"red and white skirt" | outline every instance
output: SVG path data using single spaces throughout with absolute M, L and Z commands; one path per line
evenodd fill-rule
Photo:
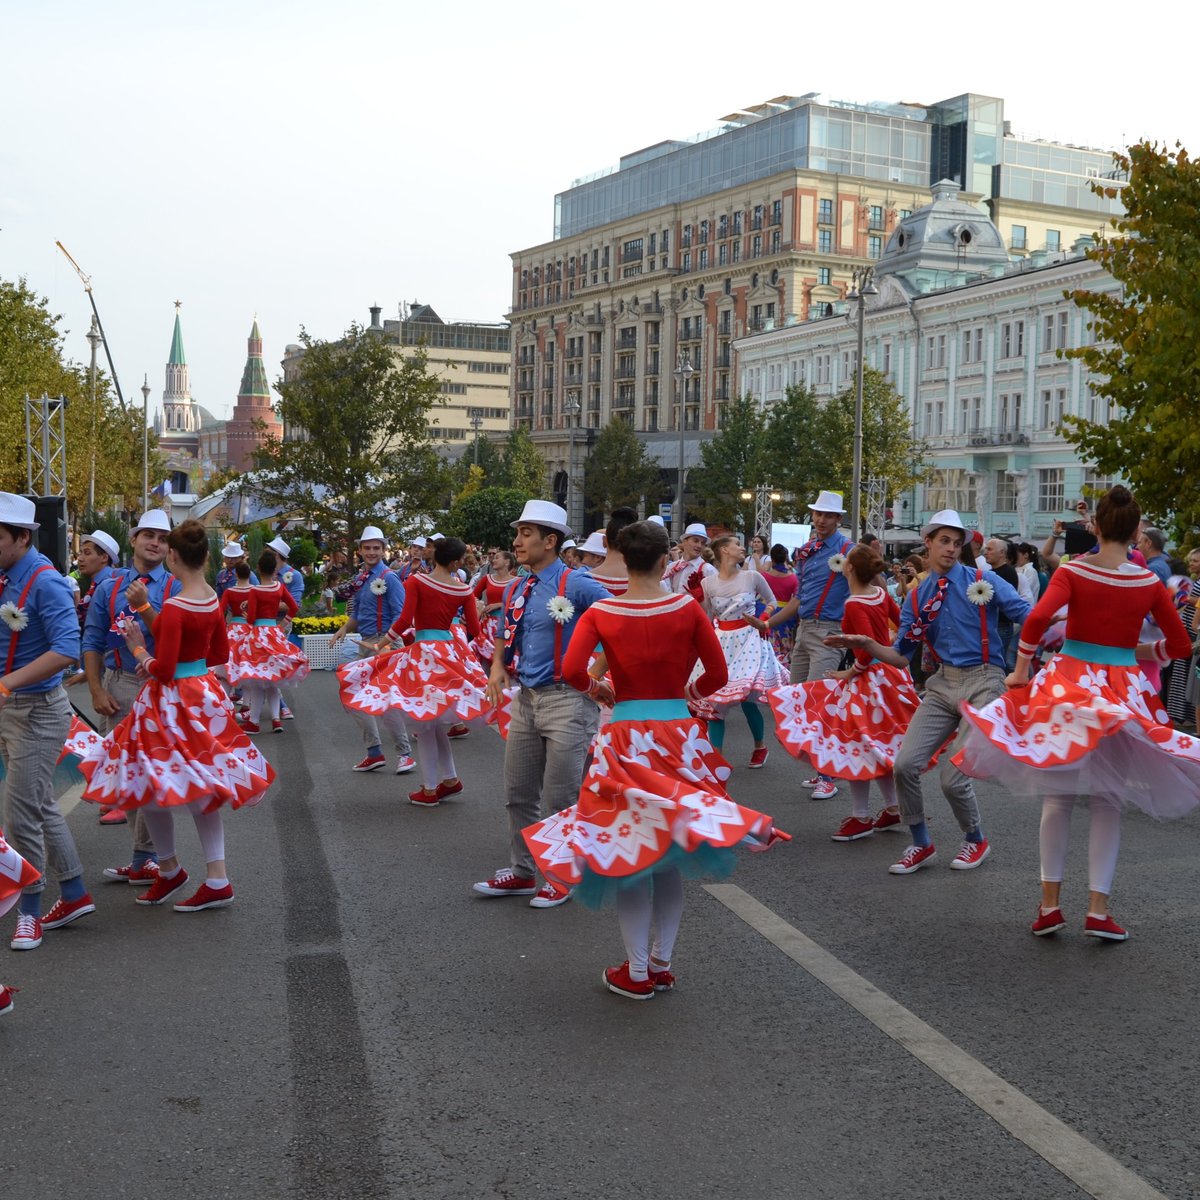
M 728 708 L 745 701 L 765 699 L 772 690 L 787 684 L 788 678 L 775 654 L 770 640 L 761 636 L 759 631 L 740 621 L 717 621 L 716 632 L 728 665 L 728 682 L 724 687 L 704 700 L 692 704 L 693 711 L 708 719 L 723 719 Z M 703 664 L 697 663 L 689 682 L 695 682 L 704 672 Z
M 765 849 L 771 838 L 772 818 L 734 803 L 724 787 L 731 773 L 730 765 L 711 745 L 704 720 L 689 715 L 683 702 L 631 702 L 637 705 L 677 704 L 681 714 L 667 719 L 622 719 L 622 705 L 614 709 L 614 720 L 596 736 L 594 757 L 577 803 L 522 831 L 540 872 L 563 888 L 578 886 L 586 872 L 617 882 L 680 863 L 682 857 L 731 848 L 747 839 Z
M 484 718 L 487 710 L 486 692 L 487 680 L 467 643 L 464 631 L 460 636 L 452 632 L 448 640 L 419 640 L 388 652 L 342 665 L 337 671 L 342 704 L 348 708 L 374 716 L 396 708 L 414 720 L 464 723 Z
M 490 669 L 495 653 L 495 641 L 498 630 L 498 620 L 494 613 L 480 618 L 480 629 L 479 636 L 471 643 L 471 647 L 485 668 Z
M 967 736 L 952 762 L 967 774 L 981 778 L 999 778 L 1009 789 L 1036 796 L 1103 796 L 1123 807 L 1134 806 L 1158 818 L 1180 817 L 1200 804 L 1200 737 L 1174 730 L 1154 688 L 1138 665 L 1097 665 L 1067 654 L 1057 654 L 1026 688 L 1013 689 L 980 710 L 963 705 Z
M 810 761 L 819 773 L 848 780 L 871 780 L 891 774 L 902 738 L 920 702 L 908 673 L 886 663 L 876 663 L 847 680 L 823 679 L 776 688 L 768 697 L 775 718 L 777 738 L 790 755 Z
M 36 883 L 41 877 L 41 873 L 32 866 L 5 841 L 2 830 L 0 833 L 0 916 L 6 914 L 16 903 L 23 889 Z
M 297 684 L 307 676 L 311 667 L 301 648 L 290 642 L 287 636 L 277 624 L 247 626 L 247 633 L 231 644 L 227 673 L 231 685 L 240 686 L 248 682 L 272 685 Z
M 163 683 L 151 677 L 135 698 L 130 713 L 103 739 L 90 729 L 67 742 L 67 750 L 79 757 L 79 769 L 88 781 L 82 798 L 129 811 L 147 805 L 173 807 L 201 800 L 206 813 L 227 804 L 233 809 L 258 802 L 276 776 L 266 758 L 238 727 L 227 695 L 211 672 Z

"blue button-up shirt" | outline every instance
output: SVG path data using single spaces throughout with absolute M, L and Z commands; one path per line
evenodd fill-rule
M 302 604 L 305 588 L 305 578 L 300 570 L 285 562 L 277 576 L 279 580 L 292 596 L 298 607 Z
M 1147 559 L 1147 566 L 1165 585 L 1171 577 L 1171 572 L 1168 558 L 1164 554 L 1159 554 L 1152 558 Z
M 397 575 L 387 567 L 385 563 L 381 562 L 373 567 L 361 587 L 348 603 L 348 615 L 355 619 L 358 631 L 364 638 L 375 638 L 385 633 L 399 616 L 403 608 L 405 595 L 404 586 Z M 378 595 L 371 590 L 372 582 L 383 579 L 386 591 Z
M 854 545 L 853 541 L 838 531 L 825 540 L 822 547 L 800 563 L 796 571 L 798 579 L 799 618 L 805 620 L 841 621 L 849 591 L 848 581 L 840 572 L 836 573 L 822 605 L 821 598 L 830 580 L 830 559 L 837 554 L 844 554 Z
M 52 567 L 36 578 L 22 607 L 28 619 L 27 627 L 16 633 L 6 622 L 0 623 L 0 673 L 4 670 L 15 637 L 16 641 L 12 670 L 25 666 L 50 650 L 76 662 L 80 656 L 79 626 L 73 590 L 67 580 L 54 569 L 50 559 L 32 547 L 7 572 L 7 584 L 0 598 L 0 604 L 20 605 L 21 596 L 35 571 L 44 566 Z M 14 690 L 23 694 L 44 693 L 60 686 L 63 672 L 59 671 L 45 680 Z
M 89 605 L 83 633 L 82 646 L 84 652 L 103 653 L 106 667 L 132 673 L 137 669 L 137 660 L 121 638 L 119 647 L 110 645 L 109 635 L 115 613 L 130 612 L 126 593 L 130 583 L 140 576 L 134 568 L 115 569 L 110 578 L 98 588 Z M 146 585 L 150 604 L 160 612 L 167 596 L 178 594 L 183 585 L 160 564 L 149 572 L 149 581 Z M 145 635 L 148 652 L 154 654 L 154 641 L 147 621 L 136 615 Z
M 951 666 L 963 668 L 983 665 L 981 608 L 968 598 L 967 590 L 976 580 L 976 570 L 957 562 L 947 574 L 949 584 L 945 591 L 942 606 L 926 631 L 925 639 L 940 661 Z M 983 607 L 988 629 L 988 663 L 1006 670 L 1004 650 L 999 634 L 998 622 L 1001 612 L 1017 625 L 1024 621 L 1032 608 L 1010 584 L 991 571 L 984 570 L 981 577 L 993 588 L 993 598 Z M 912 654 L 917 644 L 906 636 L 914 621 L 912 593 L 901 607 L 900 629 L 893 647 L 906 657 Z M 916 593 L 917 613 L 924 619 L 923 608 L 933 597 L 940 576 L 932 573 L 919 586 Z
M 221 568 L 216 577 L 215 588 L 218 599 L 222 597 L 225 591 L 229 588 L 237 585 L 236 571 L 232 568 Z M 251 571 L 249 582 L 251 586 L 257 586 L 259 582 L 257 575 Z
M 548 607 L 550 600 L 559 594 L 561 576 L 568 569 L 561 560 L 556 560 L 536 574 L 536 581 L 529 593 L 517 633 L 519 652 L 517 675 L 522 685 L 531 689 L 555 682 L 556 668 L 555 655 L 556 631 L 559 627 Z M 575 608 L 570 620 L 561 626 L 560 657 L 557 670 L 561 673 L 561 657 L 565 657 L 571 636 L 582 613 L 595 602 L 611 598 L 611 593 L 591 577 L 579 571 L 571 570 L 566 582 L 564 596 Z M 526 579 L 518 579 L 505 594 L 505 612 L 510 600 L 521 593 L 526 585 Z

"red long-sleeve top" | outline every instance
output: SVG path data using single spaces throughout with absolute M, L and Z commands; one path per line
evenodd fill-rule
M 849 595 L 846 601 L 842 623 L 843 633 L 864 634 L 883 645 L 890 645 L 891 639 L 889 624 L 899 625 L 899 609 L 893 598 L 883 589 L 877 587 L 873 593 L 862 595 Z M 858 647 L 853 650 L 858 669 L 865 669 L 873 660 L 871 653 Z
M 513 581 L 513 577 L 501 582 L 494 579 L 491 575 L 487 574 L 480 578 L 474 589 L 474 594 L 477 599 L 482 601 L 489 606 L 501 604 L 504 592 Z
M 469 641 L 479 637 L 479 622 L 471 588 L 467 584 L 456 582 L 452 584 L 441 581 L 430 575 L 413 575 L 406 581 L 404 606 L 399 616 L 387 632 L 388 639 L 395 641 L 406 629 L 447 631 L 461 609 Z
M 298 611 L 298 606 L 295 599 L 282 583 L 278 582 L 270 585 L 256 585 L 250 590 L 254 600 L 249 615 L 250 622 L 261 620 L 278 620 L 280 605 L 286 607 L 289 616 L 295 616 Z
M 227 588 L 221 597 L 220 601 L 222 614 L 231 617 L 238 617 L 250 620 L 249 612 L 253 596 L 252 588 Z
M 1060 565 L 1023 625 L 1019 646 L 1020 656 L 1030 658 L 1060 608 L 1067 606 L 1066 639 L 1075 641 L 1131 649 L 1138 645 L 1145 616 L 1152 615 L 1164 635 L 1155 654 L 1161 662 L 1191 656 L 1191 640 L 1166 588 L 1154 573 L 1129 562 L 1116 569 L 1102 568 L 1082 557 Z
M 229 657 L 225 624 L 219 603 L 214 595 L 203 601 L 174 596 L 166 600 L 154 624 L 155 656 L 143 660 L 147 671 L 162 683 L 173 680 L 177 664 L 204 660 L 210 668 L 225 663 Z
M 597 643 L 602 644 L 617 701 L 648 699 L 697 699 L 716 692 L 728 682 L 728 666 L 710 619 L 692 597 L 686 594 L 651 600 L 615 598 L 595 602 L 580 616 L 563 661 L 563 679 L 576 689 L 586 692 L 591 684 L 587 669 Z M 705 671 L 691 686 L 688 681 L 697 658 Z

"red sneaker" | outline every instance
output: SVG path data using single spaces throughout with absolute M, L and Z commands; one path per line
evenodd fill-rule
M 675 977 L 669 969 L 657 970 L 651 965 L 648 970 L 648 977 L 656 991 L 664 991 L 673 990 L 675 983 Z
M 10 943 L 10 950 L 30 950 L 38 948 L 42 941 L 42 926 L 39 918 L 28 914 L 19 914 L 15 931 Z
M 618 967 L 605 968 L 601 980 L 610 991 L 630 999 L 642 1001 L 652 999 L 655 994 L 655 986 L 649 979 L 638 981 L 633 980 L 629 974 L 629 964 L 627 960 Z
M 457 779 L 453 782 L 443 781 L 438 784 L 436 791 L 439 799 L 454 795 L 461 793 L 464 789 L 461 779 Z
M 990 848 L 986 839 L 978 842 L 965 841 L 959 852 L 950 863 L 950 868 L 957 870 L 967 870 L 974 869 L 988 856 Z
M 748 765 L 750 769 L 755 769 L 760 768 L 765 765 L 768 757 L 768 749 L 765 747 L 758 747 L 753 749 Z
M 227 883 L 224 887 L 215 889 L 210 887 L 206 881 L 190 898 L 173 906 L 175 911 L 185 913 L 201 911 L 205 909 L 229 907 L 234 901 L 234 893 L 231 885 Z
M 436 790 L 432 793 L 427 792 L 422 788 L 408 795 L 410 803 L 417 806 L 431 808 L 440 805 L 440 792 Z
M 11 1011 L 14 1006 L 12 996 L 18 990 L 4 985 L 0 985 L 0 1015 L 4 1015 Z
M 546 881 L 533 897 L 530 902 L 530 907 L 539 908 L 551 908 L 560 906 L 570 900 L 572 894 L 569 889 L 561 889 L 549 881 Z
M 161 905 L 186 887 L 188 880 L 188 873 L 181 868 L 170 880 L 160 874 L 145 893 L 135 898 L 135 903 L 139 905 L 156 906 Z
M 278 719 L 273 719 L 271 731 L 273 733 L 282 733 L 283 731 L 282 721 Z
M 240 729 L 247 734 L 252 735 L 256 735 L 260 733 L 260 726 L 256 723 L 247 720 L 239 722 Z
M 1089 913 L 1085 921 L 1085 936 L 1112 941 L 1123 941 L 1128 939 L 1129 935 L 1127 931 L 1121 927 L 1108 915 L 1097 917 Z
M 85 894 L 73 902 L 60 898 L 41 919 L 42 929 L 55 929 L 66 925 L 84 916 L 96 912 L 96 907 L 89 894 Z
M 1065 919 L 1060 908 L 1056 907 L 1046 912 L 1039 907 L 1038 913 L 1031 927 L 1031 932 L 1036 936 L 1045 936 L 1054 934 L 1066 927 Z
M 376 770 L 382 767 L 386 764 L 386 758 L 382 755 L 375 756 L 368 755 L 351 769 L 356 772 L 367 772 Z
M 490 879 L 473 884 L 473 891 L 477 894 L 492 897 L 516 895 L 521 896 L 531 896 L 536 894 L 538 890 L 534 879 L 516 875 L 511 869 L 505 868 L 500 870 Z
M 103 875 L 106 882 L 128 883 L 135 886 L 142 886 L 152 884 L 158 877 L 159 869 L 156 861 L 150 860 L 144 866 L 136 868 L 131 865 L 103 869 Z
M 903 824 L 899 812 L 885 808 L 874 818 L 874 828 L 879 831 L 890 830 L 903 833 L 907 828 Z
M 933 862 L 936 857 L 936 849 L 932 844 L 925 846 L 918 846 L 914 844 L 909 846 L 899 860 L 888 868 L 890 874 L 907 874 L 912 873 Z
M 846 818 L 836 832 L 831 835 L 831 840 L 839 842 L 847 842 L 864 838 L 874 834 L 876 827 L 873 820 L 861 820 L 853 816 Z
M 100 815 L 98 823 L 104 826 L 122 825 L 127 824 L 127 817 L 124 811 L 116 808 L 109 808 Z
M 452 739 L 457 738 L 461 738 L 469 736 L 471 731 L 468 725 L 462 723 L 451 726 L 447 731 L 447 737 Z

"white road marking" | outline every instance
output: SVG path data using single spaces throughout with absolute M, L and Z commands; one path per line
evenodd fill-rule
M 829 989 L 854 1008 L 1013 1135 L 1097 1200 L 1166 1200 L 1162 1194 L 905 1008 L 736 885 L 711 883 L 705 890 Z

